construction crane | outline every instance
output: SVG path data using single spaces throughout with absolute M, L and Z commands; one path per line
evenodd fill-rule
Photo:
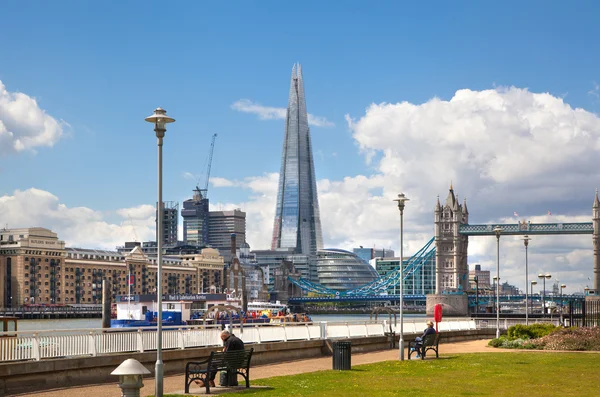
M 209 152 L 209 156 L 208 160 L 207 167 L 206 179 L 204 189 L 202 189 L 203 195 L 206 199 L 208 188 L 210 175 L 212 162 L 213 155 L 215 142 L 217 135 L 215 132 L 212 136 L 211 144 Z

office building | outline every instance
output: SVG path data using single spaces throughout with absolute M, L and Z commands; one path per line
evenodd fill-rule
M 365 247 L 361 246 L 358 248 L 354 248 L 352 252 L 359 257 L 364 261 L 368 263 L 373 259 L 378 258 L 387 258 L 395 256 L 394 251 L 391 249 L 389 249 L 363 248 Z
M 179 203 L 171 201 L 167 202 L 163 202 L 163 218 L 162 243 L 165 245 L 172 245 L 177 244 L 178 238 L 178 223 Z M 155 229 L 158 230 L 158 227 Z
M 319 283 L 327 288 L 335 290 L 342 291 L 358 288 L 373 281 L 379 277 L 378 272 L 366 262 L 355 254 L 341 249 L 324 249 L 317 252 L 318 263 L 317 267 Z
M 309 255 L 316 255 L 317 251 L 323 247 L 322 234 L 311 141 L 305 97 L 304 86 L 301 66 L 298 64 L 293 67 L 291 79 L 284 140 L 272 242 L 272 249 L 291 248 L 298 254 Z
M 208 240 L 211 247 L 217 249 L 223 254 L 226 252 L 231 252 L 231 235 L 236 234 L 236 249 L 238 249 L 246 244 L 246 213 L 238 209 L 227 211 L 210 211 L 209 214 Z
M 204 197 L 200 189 L 197 186 L 194 190 L 193 198 L 184 201 L 181 213 L 183 220 L 183 240 L 185 244 L 200 246 L 209 246 L 209 202 L 208 198 Z
M 422 264 L 422 266 L 415 267 L 415 271 L 406 270 L 413 267 L 408 265 L 410 257 L 405 257 L 403 261 L 405 278 L 404 283 L 404 294 L 431 294 L 435 293 L 436 282 L 435 263 L 435 254 Z M 381 277 L 385 277 L 392 273 L 397 272 L 399 269 L 400 258 L 376 258 L 376 269 Z M 400 285 L 399 283 L 387 289 L 387 294 L 400 295 Z
M 483 289 L 490 288 L 491 284 L 490 271 L 488 270 L 481 270 L 481 265 L 475 263 L 474 270 L 469 270 L 469 285 L 471 290 L 475 290 L 476 288 Z M 477 283 L 475 282 L 475 278 L 477 278 Z

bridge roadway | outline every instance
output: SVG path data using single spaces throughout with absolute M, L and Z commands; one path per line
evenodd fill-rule
M 288 303 L 292 305 L 297 304 L 331 302 L 376 302 L 399 301 L 401 295 L 375 295 L 355 296 L 334 295 L 323 297 L 293 297 L 288 299 Z M 564 295 L 562 296 L 546 296 L 544 300 L 557 302 L 564 301 L 579 301 L 584 300 L 584 297 L 579 295 Z M 469 304 L 474 305 L 477 299 L 480 304 L 491 300 L 495 302 L 495 295 L 480 295 L 477 297 L 474 295 L 469 295 Z M 425 302 L 427 296 L 423 294 L 404 294 L 404 301 L 413 303 L 418 302 Z M 522 294 L 520 295 L 500 295 L 500 302 L 508 302 L 525 301 L 526 295 Z M 537 301 L 543 298 L 539 295 L 530 295 L 528 299 L 533 299 Z

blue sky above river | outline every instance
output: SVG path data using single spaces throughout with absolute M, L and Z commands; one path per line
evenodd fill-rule
M 164 149 L 164 199 L 182 202 L 197 184 L 204 185 L 211 135 L 217 133 L 209 190 L 212 209 L 242 208 L 248 215 L 248 242 L 256 249 L 268 248 L 272 228 L 290 74 L 294 61 L 303 65 L 325 242 L 327 246 L 349 249 L 360 245 L 399 249 L 398 214 L 393 198 L 401 191 L 411 198 L 406 210 L 406 253 L 416 252 L 433 234 L 433 210 L 437 194 L 444 200 L 451 180 L 461 200 L 466 196 L 472 223 L 531 221 L 536 222 L 590 221 L 593 195 L 600 183 L 597 163 L 600 147 L 600 52 L 597 2 L 557 3 L 541 1 L 404 3 L 400 2 L 176 2 L 23 2 L 3 3 L 0 66 L 0 222 L 7 227 L 43 226 L 55 230 L 68 245 L 111 249 L 127 240 L 149 240 L 154 234 L 153 204 L 156 200 L 156 139 L 150 125 L 142 120 L 160 105 L 178 120 L 168 128 Z M 593 273 L 591 236 L 537 237 L 529 245 L 531 273 L 551 272 L 572 291 L 582 290 Z M 516 236 L 502 240 L 501 255 L 502 278 L 524 288 L 524 248 Z M 474 237 L 469 244 L 470 263 L 495 268 L 495 239 Z

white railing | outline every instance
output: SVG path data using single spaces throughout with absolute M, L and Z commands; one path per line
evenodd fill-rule
M 156 350 L 156 328 L 131 328 L 36 331 L 25 331 L 0 333 L 0 362 L 93 356 L 129 352 L 140 352 Z M 258 324 L 246 325 L 242 328 L 235 324 L 232 328 L 232 332 L 241 338 L 245 343 L 256 344 L 284 341 L 381 336 L 385 335 L 390 330 L 398 334 L 400 329 L 400 323 L 392 324 L 385 320 L 380 321 L 298 323 Z M 163 327 L 163 349 L 181 349 L 201 347 L 222 346 L 222 342 L 219 336 L 221 329 L 219 325 L 205 326 Z M 476 320 L 452 320 L 439 323 L 439 331 L 471 330 L 476 328 Z M 424 320 L 404 321 L 404 334 L 421 334 L 426 327 Z
M 510 327 L 519 324 L 525 324 L 525 318 L 504 318 L 499 320 L 499 329 L 506 330 Z M 496 318 L 478 318 L 474 320 L 471 320 L 475 322 L 478 329 L 482 329 L 491 328 L 496 329 Z M 549 323 L 559 327 L 560 324 L 560 318 L 536 318 L 532 319 L 530 318 L 528 322 L 531 326 L 531 324 L 540 323 Z

